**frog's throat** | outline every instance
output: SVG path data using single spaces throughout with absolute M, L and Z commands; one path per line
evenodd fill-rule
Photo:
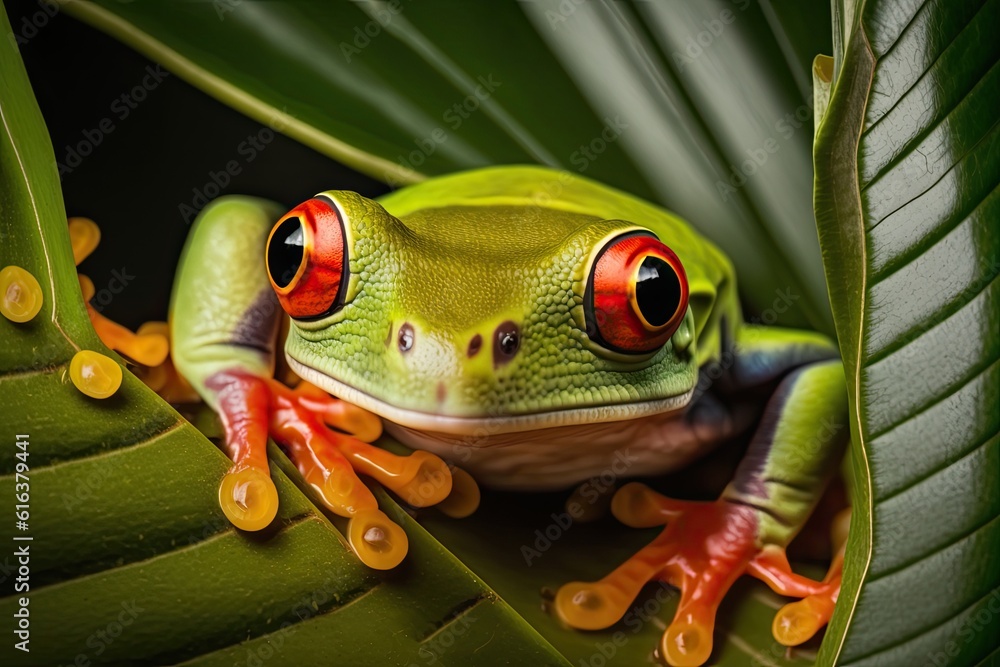
M 298 376 L 336 397 L 370 411 L 391 422 L 415 430 L 457 435 L 494 434 L 528 431 L 561 426 L 629 420 L 683 409 L 690 402 L 694 392 L 694 388 L 683 394 L 655 400 L 554 410 L 522 414 L 503 414 L 476 416 L 452 416 L 399 408 L 337 380 L 288 356 L 289 365 Z

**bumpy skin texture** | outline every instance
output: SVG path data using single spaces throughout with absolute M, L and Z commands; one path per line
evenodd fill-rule
M 678 354 L 668 342 L 652 359 L 633 360 L 624 356 L 598 353 L 586 334 L 582 300 L 593 253 L 608 240 L 637 227 L 633 222 L 601 219 L 610 209 L 591 215 L 536 206 L 530 197 L 506 197 L 502 204 L 485 199 L 434 200 L 436 207 L 393 217 L 373 203 L 352 193 L 328 192 L 348 219 L 352 282 L 344 308 L 319 322 L 294 322 L 286 348 L 288 357 L 395 407 L 457 417 L 482 417 L 651 400 L 684 394 L 695 385 L 698 360 L 690 353 Z M 506 321 L 517 323 L 522 333 L 520 352 L 509 363 L 496 367 L 492 350 L 497 326 Z M 721 259 L 714 266 L 713 276 L 695 275 L 699 306 L 713 300 L 729 266 Z M 661 212 L 644 223 L 668 243 L 689 241 L 689 232 Z M 414 348 L 403 354 L 394 340 L 404 322 L 414 327 Z M 691 243 L 688 255 L 715 259 L 714 248 Z M 469 359 L 469 344 L 477 334 L 483 341 L 482 352 Z M 402 211 L 406 206 L 391 199 L 384 203 Z M 694 319 L 708 320 L 709 314 L 696 310 Z M 734 304 L 722 302 L 718 308 L 733 310 Z M 444 401 L 438 383 L 445 383 Z
M 538 167 L 496 167 L 435 179 L 391 194 L 378 203 L 346 191 L 321 193 L 336 208 L 343 225 L 349 274 L 341 307 L 320 320 L 291 322 L 285 348 L 291 368 L 320 389 L 381 415 L 407 443 L 476 465 L 497 486 L 536 488 L 564 486 L 607 467 L 622 448 L 635 447 L 643 464 L 628 471 L 641 476 L 676 467 L 752 421 L 729 409 L 749 393 L 774 390 L 737 476 L 715 503 L 690 503 L 664 498 L 635 483 L 621 488 L 612 506 L 619 519 L 636 526 L 668 525 L 660 537 L 600 582 L 567 584 L 553 605 L 564 621 L 579 628 L 603 628 L 618 620 L 645 581 L 660 578 L 682 588 L 681 605 L 660 649 L 673 665 L 698 665 L 708 659 L 716 607 L 734 580 L 746 571 L 783 594 L 806 599 L 779 612 L 775 633 L 785 644 L 804 641 L 828 620 L 839 588 L 839 560 L 825 582 L 812 582 L 790 572 L 783 549 L 806 521 L 843 453 L 847 407 L 843 372 L 831 342 L 816 334 L 747 326 L 742 321 L 731 264 L 724 255 L 677 216 L 589 180 Z M 263 261 L 266 234 L 279 209 L 261 200 L 230 198 L 214 205 L 200 217 L 181 262 L 172 307 L 175 364 L 207 401 L 223 413 L 238 474 L 252 458 L 259 472 L 269 413 L 271 434 L 300 435 L 298 466 L 315 487 L 330 494 L 350 487 L 350 498 L 329 505 L 347 516 L 375 501 L 334 468 L 348 465 L 336 456 L 372 457 L 372 451 L 323 431 L 308 411 L 319 404 L 328 414 L 341 409 L 328 398 L 293 393 L 271 381 L 278 320 Z M 639 230 L 651 231 L 681 259 L 691 294 L 683 324 L 660 349 L 643 356 L 605 350 L 588 332 L 585 301 L 588 278 L 599 250 L 615 237 Z M 499 355 L 498 333 L 514 325 L 521 338 L 515 354 Z M 433 456 L 409 467 L 411 477 L 444 465 Z M 588 438 L 587 427 L 607 421 L 597 438 Z M 506 478 L 533 467 L 530 481 Z M 697 415 L 718 414 L 715 428 Z M 330 465 L 314 466 L 315 452 Z M 503 467 L 488 465 L 506 455 Z M 477 456 L 461 456 L 474 445 Z

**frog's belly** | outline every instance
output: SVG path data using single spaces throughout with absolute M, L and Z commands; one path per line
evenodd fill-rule
M 753 418 L 742 410 L 733 413 L 714 400 L 703 400 L 689 409 L 624 421 L 568 426 L 505 434 L 478 433 L 465 436 L 413 430 L 390 422 L 385 423 L 387 432 L 406 445 L 432 452 L 470 472 L 480 484 L 493 488 L 528 491 L 555 490 L 598 476 L 621 478 L 662 474 L 682 467 L 749 425 Z

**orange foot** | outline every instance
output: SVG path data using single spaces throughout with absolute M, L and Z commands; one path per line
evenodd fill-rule
M 233 466 L 222 481 L 219 494 L 222 509 L 233 524 L 245 530 L 261 530 L 275 517 L 279 500 L 268 470 L 266 443 L 269 435 L 285 446 L 292 461 L 331 512 L 348 518 L 348 542 L 363 562 L 376 569 L 390 569 L 400 562 L 409 548 L 405 532 L 380 511 L 375 496 L 359 478 L 358 473 L 372 477 L 412 505 L 422 507 L 449 500 L 450 506 L 471 513 L 478 501 L 478 488 L 464 472 L 450 469 L 440 458 L 423 450 L 401 457 L 369 444 L 382 433 L 380 418 L 347 402 L 338 400 L 306 382 L 293 390 L 275 380 L 239 371 L 224 371 L 211 376 L 205 385 L 215 393 Z M 449 497 L 454 487 L 461 498 Z M 328 425 L 350 434 L 332 431 Z
M 694 667 L 706 663 L 712 651 L 714 625 L 717 607 L 736 579 L 745 572 L 765 582 L 778 594 L 805 599 L 782 608 L 774 625 L 777 637 L 789 645 L 803 642 L 828 622 L 840 583 L 839 568 L 820 583 L 792 572 L 782 547 L 757 545 L 758 509 L 721 499 L 711 503 L 671 500 L 638 483 L 625 485 L 613 498 L 612 511 L 621 522 L 634 527 L 667 526 L 657 538 L 604 578 L 592 583 L 574 582 L 564 585 L 556 594 L 555 609 L 560 618 L 570 626 L 582 629 L 603 629 L 621 619 L 645 583 L 657 578 L 681 589 L 681 599 L 673 620 L 661 639 L 660 654 L 673 667 Z

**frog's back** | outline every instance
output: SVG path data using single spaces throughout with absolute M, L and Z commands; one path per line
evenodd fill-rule
M 738 326 L 741 318 L 731 263 L 723 253 L 678 216 L 621 191 L 569 173 L 538 166 L 498 166 L 444 176 L 388 194 L 379 201 L 392 214 L 401 220 L 417 237 L 438 245 L 451 256 L 463 254 L 482 262 L 541 256 L 584 225 L 597 220 L 625 220 L 651 230 L 677 254 L 684 266 L 690 286 L 690 302 L 697 326 L 699 363 L 717 357 L 722 343 L 723 328 L 731 330 Z

